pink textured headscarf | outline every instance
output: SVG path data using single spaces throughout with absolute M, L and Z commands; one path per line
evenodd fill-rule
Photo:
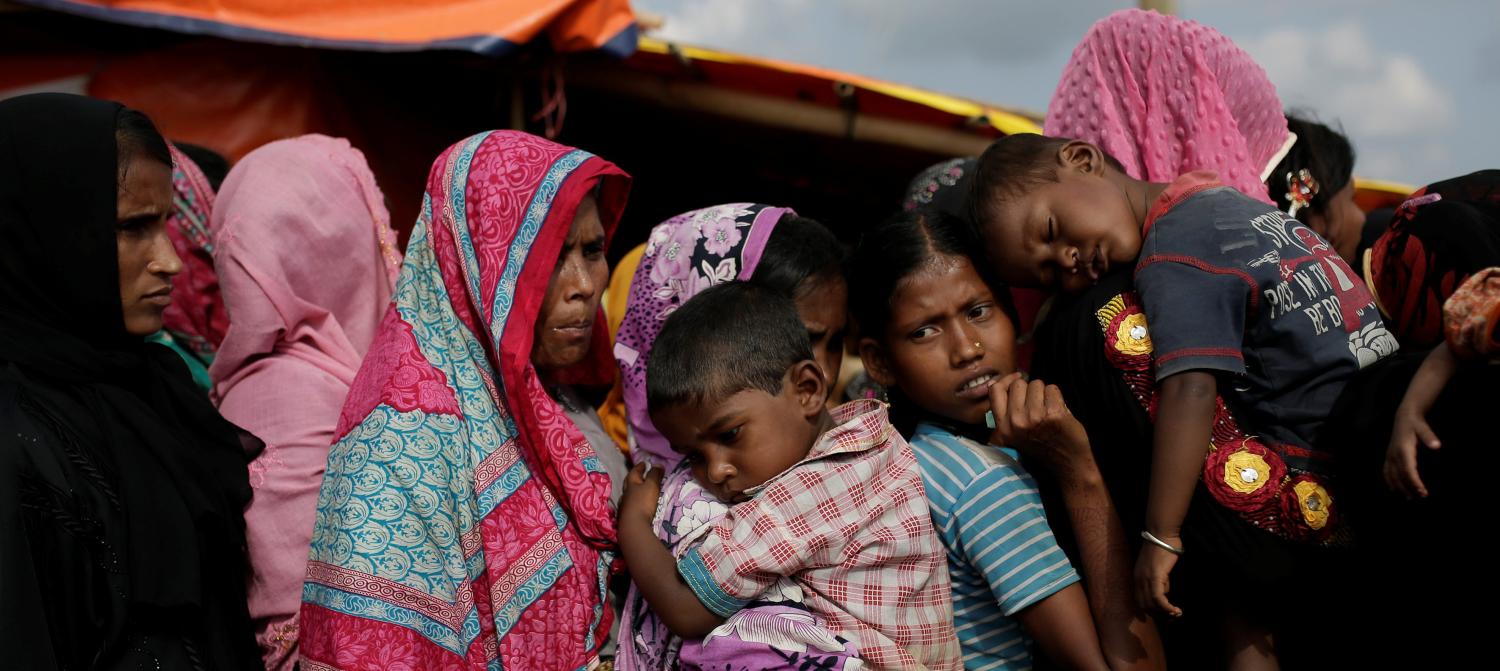
M 1165 183 L 1194 170 L 1215 170 L 1222 182 L 1271 205 L 1261 174 L 1284 154 L 1289 136 L 1281 103 L 1264 70 L 1226 36 L 1199 23 L 1132 8 L 1117 12 L 1095 23 L 1074 52 L 1051 100 L 1043 128 L 1046 135 L 1091 141 L 1119 160 L 1133 178 Z
M 214 397 L 224 417 L 265 441 L 266 449 L 250 466 L 254 498 L 246 514 L 252 575 L 248 604 L 268 669 L 290 669 L 296 658 L 297 618 L 319 488 L 341 407 L 390 301 L 401 260 L 383 198 L 362 153 L 342 139 L 310 135 L 271 143 L 248 154 L 226 177 L 213 212 L 214 258 L 231 324 L 210 369 Z

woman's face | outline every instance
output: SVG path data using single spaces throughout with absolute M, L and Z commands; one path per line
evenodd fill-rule
M 1015 330 L 992 290 L 966 257 L 938 254 L 898 283 L 890 299 L 891 311 L 888 323 L 880 339 L 862 338 L 860 352 L 871 379 L 884 386 L 898 388 L 913 402 L 927 412 L 962 424 L 979 424 L 990 407 L 988 388 L 996 380 L 1014 370 Z
M 162 329 L 162 312 L 171 304 L 172 278 L 182 270 L 182 262 L 176 254 L 166 230 L 166 220 L 172 209 L 172 168 L 138 151 L 120 172 L 118 183 L 116 228 L 120 295 L 125 330 L 130 336 L 145 337 Z
M 1307 222 L 1308 226 L 1329 242 L 1342 258 L 1353 267 L 1359 267 L 1359 263 L 1355 258 L 1362 235 L 1365 218 L 1364 213 L 1354 201 L 1354 186 L 1352 180 L 1329 200 L 1324 212 L 1320 213 L 1310 213 Z
M 811 279 L 805 282 L 794 302 L 800 318 L 806 327 L 815 358 L 825 377 L 827 384 L 831 387 L 838 381 L 842 360 L 847 318 L 847 284 L 841 276 L 824 279 Z
M 535 327 L 531 362 L 544 374 L 572 366 L 583 361 L 590 349 L 595 318 L 598 314 L 602 292 L 608 281 L 608 267 L 605 255 L 605 234 L 594 197 L 590 194 L 581 201 L 551 277 Z

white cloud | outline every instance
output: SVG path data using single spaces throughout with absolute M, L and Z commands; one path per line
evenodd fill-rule
M 1321 31 L 1292 28 L 1278 29 L 1259 38 L 1239 42 L 1266 70 L 1284 103 L 1291 107 L 1310 107 L 1322 118 L 1340 120 L 1350 132 L 1373 139 L 1396 137 L 1421 129 L 1447 129 L 1454 119 L 1453 99 L 1409 54 L 1378 50 L 1360 25 L 1346 22 Z
M 760 40 L 775 43 L 787 26 L 801 25 L 812 8 L 808 0 L 700 0 L 667 10 L 661 37 L 698 45 L 726 48 L 746 48 Z M 643 2 L 648 7 L 657 3 Z
M 1280 97 L 1288 109 L 1309 111 L 1325 122 L 1341 124 L 1358 151 L 1357 174 L 1385 177 L 1449 174 L 1454 158 L 1447 147 L 1433 140 L 1452 128 L 1456 119 L 1454 97 L 1430 75 L 1409 53 L 1378 48 L 1360 24 L 1345 22 L 1324 29 L 1284 28 L 1238 43 L 1260 63 L 1276 86 Z
M 1066 5 L 1018 0 L 933 0 L 922 4 L 895 0 L 639 0 L 636 4 L 645 10 L 664 14 L 663 38 L 754 53 L 785 50 L 793 55 L 817 54 L 835 58 L 857 54 L 860 59 L 930 63 L 937 66 L 959 59 L 971 62 L 1034 62 L 1050 53 L 1069 50 L 1096 19 L 1131 3 L 1120 0 L 1071 0 Z

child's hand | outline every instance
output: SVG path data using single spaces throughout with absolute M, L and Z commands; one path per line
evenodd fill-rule
M 1417 461 L 1417 446 L 1419 442 L 1428 448 L 1435 450 L 1440 448 L 1440 441 L 1426 421 L 1423 412 L 1403 404 L 1396 416 L 1384 466 L 1384 477 L 1389 489 L 1410 499 L 1427 497 L 1428 492 L 1418 474 Z
M 1013 373 L 992 384 L 989 390 L 996 427 L 990 437 L 991 444 L 1014 448 L 1029 461 L 1041 463 L 1055 475 L 1064 476 L 1083 468 L 1093 469 L 1091 448 L 1084 428 L 1073 416 L 1063 400 L 1059 389 L 1038 380 L 1026 381 L 1017 373 Z
M 1182 613 L 1181 609 L 1172 604 L 1167 597 L 1170 587 L 1169 575 L 1179 556 L 1148 542 L 1144 542 L 1136 564 L 1135 572 L 1137 604 L 1144 610 L 1161 612 L 1172 617 L 1180 617 Z M 1160 540 L 1179 549 L 1184 548 L 1180 537 L 1172 535 L 1157 535 Z
M 647 461 L 635 465 L 626 478 L 626 487 L 620 503 L 620 513 L 622 517 L 629 515 L 643 516 L 648 522 L 654 517 L 660 495 L 663 469 L 652 465 Z

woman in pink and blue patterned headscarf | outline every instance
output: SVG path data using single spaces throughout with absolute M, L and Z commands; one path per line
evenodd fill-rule
M 305 669 L 465 668 L 578 669 L 596 664 L 614 623 L 607 585 L 615 562 L 615 528 L 607 454 L 617 448 L 593 440 L 581 417 L 559 386 L 612 380 L 607 331 L 598 302 L 608 275 L 603 251 L 625 205 L 630 177 L 600 157 L 520 132 L 499 131 L 477 134 L 445 150 L 432 166 L 423 203 L 389 307 L 343 405 L 319 496 L 301 614 L 301 666 Z

